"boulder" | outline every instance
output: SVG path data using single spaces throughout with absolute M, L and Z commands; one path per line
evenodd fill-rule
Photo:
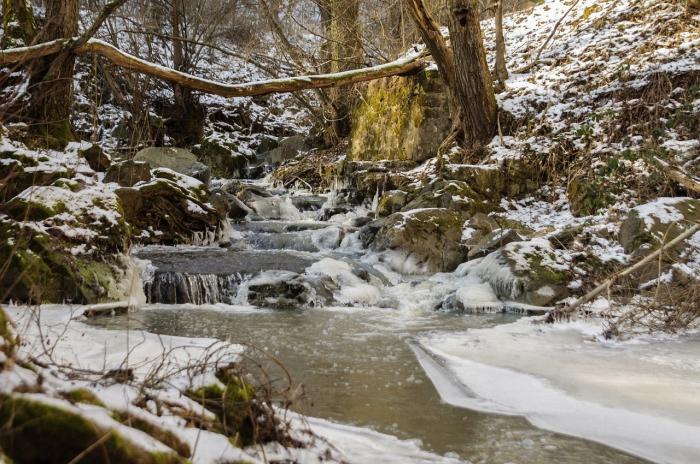
M 223 232 L 224 216 L 208 202 L 209 193 L 204 184 L 190 177 L 181 175 L 166 169 L 154 170 L 155 179 L 135 186 L 141 201 L 124 210 L 126 220 L 131 226 L 134 240 L 143 244 L 158 244 L 169 245 L 199 243 L 209 243 L 217 241 Z M 129 190 L 122 190 L 120 195 L 138 195 Z
M 405 259 L 404 264 L 411 263 L 408 267 L 400 270 L 411 273 L 422 273 L 447 272 L 452 271 L 467 258 L 466 251 L 461 244 L 462 227 L 465 219 L 463 215 L 458 212 L 442 208 L 430 208 L 413 211 L 395 213 L 384 220 L 372 243 L 373 249 L 377 251 L 392 250 L 399 252 Z
M 124 220 L 118 196 L 100 189 L 86 189 L 75 192 L 69 189 L 55 186 L 36 186 L 24 191 L 9 201 L 5 209 L 7 215 L 0 223 L 0 237 L 14 237 L 13 241 L 0 242 L 0 262 L 5 263 L 6 269 L 0 276 L 0 284 L 5 298 L 24 303 L 60 303 L 66 301 L 85 304 L 124 297 L 119 285 L 123 275 L 124 262 L 122 258 L 130 246 L 130 229 Z M 31 228 L 22 223 L 26 217 L 35 222 Z
M 89 149 L 79 151 L 79 155 L 83 157 L 87 162 L 91 169 L 97 172 L 104 172 L 111 166 L 111 159 L 102 149 L 99 145 L 93 144 Z
M 199 161 L 210 167 L 213 175 L 223 178 L 238 178 L 242 177 L 248 167 L 249 161 L 243 154 L 237 152 L 237 147 L 212 138 L 206 138 L 201 143 L 193 147 L 192 151 L 197 157 Z
M 248 285 L 248 302 L 256 306 L 283 310 L 306 309 L 311 307 L 327 305 L 332 299 L 332 291 L 333 283 L 329 278 L 319 279 L 313 283 L 308 276 L 286 271 L 267 271 L 253 278 Z M 325 286 L 332 287 L 329 289 Z
M 466 264 L 462 272 L 489 283 L 499 298 L 504 301 L 515 301 L 538 306 L 549 305 L 569 296 L 570 292 L 567 286 L 568 278 L 569 263 L 559 256 L 549 241 L 543 238 L 536 238 L 529 241 L 511 242 L 479 260 L 475 260 Z
M 447 102 L 447 91 L 435 70 L 427 70 L 410 76 L 395 76 L 373 81 L 360 87 L 363 94 L 362 101 L 352 113 L 349 160 L 400 160 L 418 162 L 434 157 L 440 144 L 448 136 L 451 126 Z
M 691 224 L 700 222 L 700 200 L 684 197 L 675 197 L 673 198 L 659 198 L 649 203 L 635 207 L 629 213 L 621 225 L 618 237 L 619 242 L 623 245 L 625 252 L 630 253 L 636 250 L 643 244 L 656 245 L 663 241 L 667 242 L 676 237 Z
M 114 182 L 124 187 L 131 187 L 140 182 L 148 182 L 151 178 L 151 167 L 149 163 L 144 161 L 128 160 L 113 164 L 106 171 L 104 182 Z
M 151 147 L 139 151 L 134 158 L 135 161 L 146 161 L 154 168 L 167 168 L 184 175 L 192 177 L 204 183 L 208 183 L 211 176 L 211 171 L 209 167 L 199 161 L 193 153 L 185 149 L 168 147 Z
M 383 194 L 376 211 L 377 217 L 385 217 L 400 211 L 408 203 L 408 193 L 401 190 L 390 190 Z
M 414 199 L 409 202 L 404 208 L 404 210 L 410 210 L 426 208 L 445 208 L 466 213 L 470 216 L 473 214 L 480 212 L 488 213 L 500 209 L 497 203 L 486 198 L 474 191 L 470 185 L 463 181 L 449 180 L 437 180 L 425 186 Z
M 515 231 L 511 229 L 495 229 L 487 234 L 477 242 L 472 244 L 466 243 L 469 249 L 468 256 L 469 259 L 473 259 L 486 256 L 487 255 L 501 247 L 509 243 L 522 241 L 522 237 Z
M 264 154 L 264 156 L 270 164 L 279 164 L 296 157 L 300 153 L 311 150 L 315 145 L 309 137 L 302 135 L 296 135 L 284 139 L 280 141 L 277 147 Z

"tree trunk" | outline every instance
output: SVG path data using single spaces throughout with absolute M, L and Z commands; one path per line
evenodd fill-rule
M 178 83 L 173 83 L 174 106 L 166 125 L 170 136 L 175 140 L 177 146 L 199 144 L 203 135 L 204 127 L 205 111 L 190 88 L 183 86 Z M 173 61 L 174 69 L 181 72 L 189 72 L 191 67 L 187 56 L 186 44 L 178 38 L 184 38 L 188 34 L 181 28 L 185 13 L 185 5 L 183 0 L 174 0 L 171 7 L 171 14 L 170 18 L 173 38 L 172 42 L 173 48 Z
M 330 0 L 330 18 L 328 36 L 328 44 L 330 72 L 335 73 L 356 69 L 362 66 L 364 59 L 364 55 L 361 40 L 359 21 L 359 0 Z M 331 110 L 328 116 L 330 120 L 326 132 L 326 142 L 331 144 L 344 137 L 348 136 L 350 132 L 350 114 L 355 103 L 356 98 L 352 87 L 336 87 L 330 89 L 329 94 Z
M 495 19 L 496 50 L 495 73 L 501 85 L 501 86 L 505 86 L 505 81 L 509 78 L 505 58 L 506 54 L 506 46 L 503 31 L 503 0 L 497 0 Z
M 62 51 L 56 55 L 46 57 L 32 64 L 31 68 L 30 89 L 32 96 L 29 111 L 31 116 L 36 122 L 35 126 L 45 138 L 48 145 L 62 148 L 69 141 L 74 139 L 71 128 L 70 117 L 73 104 L 73 84 L 75 61 L 75 55 L 70 51 Z M 79 0 L 46 0 L 46 25 L 40 34 L 39 41 L 48 41 L 75 37 L 78 32 L 79 6 Z
M 17 47 L 29 45 L 36 34 L 36 26 L 32 9 L 31 4 L 28 0 L 3 0 L 3 36 L 0 42 L 0 47 L 4 48 Z
M 489 143 L 496 131 L 497 117 L 497 105 L 490 73 L 487 63 L 480 26 L 478 5 L 476 0 L 451 0 L 451 7 L 449 27 L 456 66 L 455 81 L 458 104 L 462 111 L 462 123 L 466 145 L 473 148 Z

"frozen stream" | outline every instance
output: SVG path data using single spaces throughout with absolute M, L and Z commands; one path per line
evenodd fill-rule
M 413 314 L 387 309 L 315 309 L 302 312 L 283 312 L 231 307 L 217 310 L 169 305 L 152 306 L 131 316 L 101 321 L 111 327 L 145 328 L 157 333 L 197 337 L 213 337 L 251 343 L 264 349 L 280 359 L 291 373 L 295 381 L 304 384 L 307 399 L 297 406 L 298 410 L 308 415 L 373 429 L 405 439 L 419 439 L 425 449 L 441 454 L 453 453 L 466 461 L 489 463 L 637 463 L 639 459 L 594 443 L 538 429 L 522 418 L 482 413 L 444 403 L 414 355 L 408 343 L 419 336 L 477 327 L 485 327 L 512 321 L 513 316 L 499 315 L 473 316 L 429 313 Z
M 270 359 L 279 359 L 305 394 L 292 407 L 307 416 L 370 429 L 406 440 L 415 440 L 424 451 L 402 456 L 401 462 L 540 463 L 644 463 L 640 455 L 657 462 L 686 463 L 700 455 L 694 436 L 700 436 L 698 390 L 697 339 L 681 344 L 655 343 L 604 346 L 592 340 L 599 326 L 539 328 L 514 315 L 453 313 L 434 310 L 450 293 L 483 307 L 493 304 L 493 292 L 483 292 L 485 284 L 459 273 L 412 278 L 389 270 L 401 256 L 369 253 L 361 247 L 357 223 L 369 212 L 361 206 L 345 207 L 332 195 L 322 209 L 318 198 L 291 197 L 283 192 L 252 194 L 257 215 L 246 223 L 235 225 L 229 247 L 150 247 L 136 251 L 136 257 L 148 262 L 144 288 L 149 304 L 137 313 L 93 322 L 111 328 L 134 328 L 165 335 L 214 338 L 252 345 L 251 355 L 263 362 L 273 378 L 285 378 Z M 377 444 L 355 462 L 365 462 L 368 455 L 388 452 Z M 337 442 L 352 439 L 339 425 Z M 377 437 L 366 440 L 352 449 L 363 449 Z

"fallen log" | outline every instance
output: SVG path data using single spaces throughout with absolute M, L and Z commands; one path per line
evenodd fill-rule
M 106 42 L 96 39 L 91 39 L 74 47 L 75 39 L 59 39 L 52 41 L 26 47 L 0 50 L 0 65 L 13 64 L 48 56 L 69 49 L 77 55 L 100 55 L 119 67 L 168 81 L 196 91 L 228 98 L 264 95 L 274 93 L 288 93 L 312 89 L 318 89 L 342 86 L 398 75 L 409 74 L 422 70 L 428 65 L 421 59 L 429 55 L 425 52 L 416 52 L 391 62 L 375 66 L 336 73 L 300 76 L 245 83 L 229 84 L 202 78 L 150 62 L 129 54 Z

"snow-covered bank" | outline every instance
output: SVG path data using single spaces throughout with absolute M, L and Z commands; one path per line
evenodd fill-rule
M 315 418 L 307 418 L 289 411 L 275 410 L 279 419 L 286 424 L 297 446 L 286 448 L 275 442 L 243 448 L 236 447 L 229 437 L 213 428 L 199 428 L 188 417 L 201 417 L 203 423 L 216 420 L 216 415 L 186 393 L 201 387 L 222 385 L 214 374 L 217 367 L 240 360 L 244 347 L 210 338 L 194 338 L 158 335 L 142 330 L 111 330 L 87 324 L 80 317 L 86 306 L 45 305 L 41 307 L 11 307 L 6 311 L 21 342 L 15 355 L 18 360 L 31 360 L 35 373 L 25 361 L 5 364 L 6 358 L 0 358 L 0 395 L 53 408 L 98 424 L 101 429 L 116 432 L 135 447 L 151 452 L 173 453 L 174 448 L 182 457 L 184 448 L 190 461 L 203 464 L 221 462 L 288 462 L 311 463 L 330 462 L 367 463 L 379 456 L 387 457 L 382 462 L 411 463 L 457 463 L 461 460 L 424 451 L 418 441 L 404 440 L 368 429 L 344 425 Z M 158 434 L 133 424 L 148 424 L 163 432 Z
M 444 400 L 452 405 L 488 412 L 524 416 L 538 427 L 599 442 L 657 462 L 670 463 L 687 463 L 700 461 L 700 397 L 697 393 L 700 386 L 700 337 L 696 334 L 673 338 L 638 338 L 633 341 L 610 343 L 594 338 L 601 328 L 594 323 L 576 322 L 551 326 L 534 325 L 531 319 L 522 319 L 514 323 L 486 329 L 474 329 L 462 334 L 438 335 L 422 339 L 414 351 Z

